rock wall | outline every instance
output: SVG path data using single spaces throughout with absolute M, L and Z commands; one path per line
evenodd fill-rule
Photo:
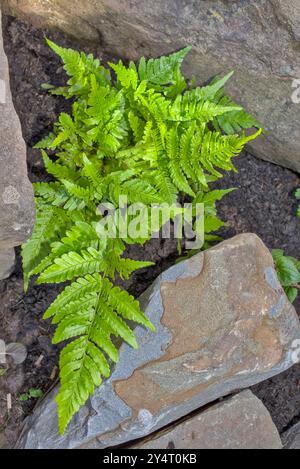
M 21 244 L 27 240 L 30 235 L 34 220 L 34 201 L 33 190 L 27 175 L 26 154 L 26 146 L 22 136 L 21 128 L 19 120 L 13 105 L 10 89 L 8 63 L 3 47 L 1 23 L 1 9 L 0 11 L 0 280 L 8 277 L 13 269 L 15 256 L 13 247 Z
M 195 75 L 201 83 L 215 75 L 235 70 L 236 74 L 228 88 L 229 93 L 258 118 L 267 133 L 251 145 L 252 152 L 262 158 L 300 171 L 300 79 L 300 50 L 300 0 L 233 0 L 229 2 L 222 0 L 130 0 L 12 0 L 2 0 L 7 11 L 39 25 L 58 28 L 80 39 L 101 43 L 106 50 L 136 60 L 140 55 L 156 56 L 173 51 L 188 44 L 193 45 L 193 51 L 186 63 L 186 71 L 190 76 Z

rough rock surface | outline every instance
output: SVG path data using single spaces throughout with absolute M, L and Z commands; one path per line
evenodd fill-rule
M 282 435 L 282 439 L 283 443 L 285 449 L 300 449 L 300 422 L 299 422 L 293 426 L 287 431 Z
M 12 273 L 14 269 L 15 263 L 15 253 L 13 248 L 6 250 L 0 250 L 0 280 L 3 279 L 8 278 Z
M 299 46 L 300 38 L 300 11 L 299 0 L 235 0 L 228 2 L 221 0 L 199 0 L 195 1 L 169 0 L 133 0 L 129 2 L 124 0 L 55 0 L 3 0 L 8 11 L 39 25 L 59 28 L 76 37 L 102 44 L 107 51 L 136 60 L 140 55 L 155 56 L 170 52 L 188 44 L 193 45 L 193 52 L 186 61 L 186 68 L 189 75 L 195 75 L 202 83 L 215 75 L 235 70 L 236 74 L 227 91 L 259 119 L 266 131 L 266 135 L 255 142 L 251 146 L 256 155 L 291 168 L 300 172 L 300 134 L 299 129 L 300 107 L 300 80 L 300 60 Z
M 124 343 L 120 350 L 120 360 L 111 376 L 74 418 L 65 435 L 60 438 L 57 433 L 57 416 L 54 398 L 55 391 L 48 395 L 25 425 L 18 446 L 29 448 L 73 448 L 81 446 L 99 448 L 117 445 L 145 436 L 171 423 L 219 397 L 229 395 L 232 391 L 248 387 L 279 373 L 293 365 L 298 357 L 293 348 L 299 344 L 300 334 L 299 320 L 293 307 L 288 301 L 276 277 L 271 255 L 260 239 L 255 234 L 244 234 L 235 237 L 168 269 L 154 283 L 140 298 L 142 307 L 158 329 L 154 334 L 140 327 L 135 328 L 140 350 L 134 350 Z
M 34 219 L 34 204 L 33 191 L 27 175 L 26 156 L 26 147 L 23 139 L 19 120 L 13 105 L 10 89 L 8 65 L 3 46 L 1 23 L 1 9 L 0 11 L 0 280 L 7 277 L 11 272 L 12 267 L 14 263 L 14 254 L 13 247 L 19 245 L 29 238 Z
M 259 399 L 254 396 L 250 391 L 245 391 L 223 402 L 219 403 L 171 428 L 154 435 L 147 440 L 133 446 L 130 448 L 137 449 L 282 449 L 282 444 L 279 434 L 266 408 Z

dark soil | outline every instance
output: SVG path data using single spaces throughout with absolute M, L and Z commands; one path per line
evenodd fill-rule
M 0 445 L 12 446 L 25 416 L 32 411 L 36 402 L 32 399 L 22 404 L 17 398 L 31 388 L 38 388 L 46 392 L 54 385 L 57 375 L 55 371 L 58 361 L 58 348 L 51 345 L 52 325 L 42 320 L 42 315 L 62 287 L 55 286 L 32 286 L 24 296 L 20 260 L 20 256 L 14 273 L 8 280 L 0 282 L 0 311 L 1 337 L 6 343 L 19 342 L 27 346 L 28 356 L 23 365 L 14 366 L 10 362 L 5 374 L 0 378 Z M 229 226 L 221 232 L 224 239 L 245 232 L 256 232 L 270 248 L 281 247 L 290 255 L 299 256 L 299 236 L 300 220 L 295 217 L 297 203 L 293 194 L 300 185 L 300 178 L 291 171 L 257 159 L 248 154 L 244 154 L 235 160 L 238 173 L 227 174 L 217 186 L 224 187 L 235 187 L 239 189 L 226 197 L 219 205 L 220 213 Z M 29 176 L 33 182 L 45 178 L 39 152 L 32 148 L 37 141 L 49 132 L 59 113 L 68 109 L 67 101 L 47 95 L 41 88 L 41 83 L 64 84 L 65 75 L 60 62 L 45 45 L 44 35 L 65 46 L 78 47 L 75 42 L 58 33 L 43 31 L 9 17 L 4 17 L 4 38 L 11 71 L 11 84 L 15 106 L 22 124 L 23 134 L 27 144 Z M 300 417 L 300 365 L 287 372 L 254 388 L 255 394 L 262 399 L 269 410 L 280 432 Z M 144 247 L 130 250 L 133 257 L 157 262 L 155 267 L 135 275 L 126 285 L 130 292 L 137 296 L 149 286 L 158 274 L 175 262 L 177 255 L 177 243 L 171 240 L 153 240 Z M 100 47 L 89 50 L 106 62 L 107 58 Z M 12 411 L 7 413 L 7 393 L 12 394 Z M 6 442 L 1 441 L 1 432 L 4 428 L 2 439 L 5 435 Z M 295 306 L 300 313 L 300 301 Z

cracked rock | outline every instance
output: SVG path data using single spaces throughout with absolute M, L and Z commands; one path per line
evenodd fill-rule
M 230 394 L 234 391 L 249 387 L 280 373 L 292 366 L 299 359 L 300 327 L 297 314 L 285 295 L 275 273 L 271 254 L 259 238 L 253 234 L 244 234 L 235 237 L 170 268 L 162 274 L 140 298 L 141 306 L 156 327 L 156 334 L 137 326 L 136 335 L 141 348 L 135 350 L 124 343 L 120 349 L 120 360 L 109 379 L 96 391 L 94 395 L 75 417 L 63 437 L 58 436 L 57 411 L 54 397 L 57 390 L 49 394 L 27 421 L 18 444 L 22 448 L 104 448 L 125 443 L 148 435 L 213 401 Z

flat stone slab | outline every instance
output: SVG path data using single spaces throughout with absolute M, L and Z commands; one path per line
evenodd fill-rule
M 293 307 L 288 301 L 276 277 L 271 254 L 255 234 L 244 234 L 235 237 L 172 267 L 161 275 L 139 299 L 142 307 L 157 329 L 157 333 L 152 333 L 141 327 L 135 328 L 140 350 L 135 350 L 123 343 L 120 350 L 120 360 L 110 378 L 98 389 L 85 407 L 77 414 L 63 437 L 58 436 L 57 413 L 54 397 L 56 390 L 46 397 L 26 423 L 18 445 L 22 448 L 104 448 L 124 443 L 150 434 L 211 402 L 236 390 L 249 387 L 282 372 L 292 366 L 299 358 L 294 348 L 299 348 L 300 328 L 298 317 Z
M 200 413 L 177 425 L 170 429 L 160 432 L 151 437 L 147 440 L 131 447 L 133 449 L 282 449 L 281 439 L 268 411 L 261 401 L 253 395 L 251 391 L 244 391 L 239 394 L 220 403 L 212 406 L 207 410 Z
M 282 435 L 282 439 L 283 443 L 285 449 L 292 449 L 296 450 L 296 449 L 300 450 L 300 422 L 293 426 L 287 431 Z
M 6 277 L 13 264 L 14 260 L 11 255 L 13 247 L 21 244 L 29 238 L 34 221 L 34 199 L 32 186 L 29 181 L 27 173 L 26 156 L 26 146 L 22 136 L 21 126 L 13 104 L 10 88 L 8 63 L 3 46 L 1 19 L 1 9 L 0 11 L 0 279 Z M 12 262 L 9 267 L 7 263 L 10 255 Z

